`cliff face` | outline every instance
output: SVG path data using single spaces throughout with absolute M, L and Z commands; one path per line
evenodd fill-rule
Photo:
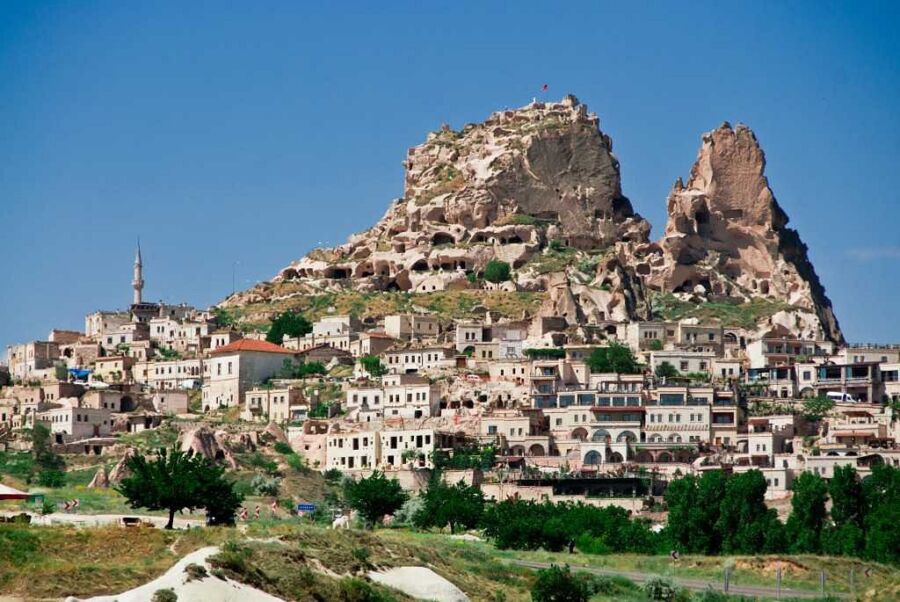
M 274 281 L 311 286 L 311 290 L 344 289 L 425 293 L 447 290 L 480 288 L 548 292 L 541 314 L 564 316 L 571 326 L 651 317 L 647 292 L 670 293 L 687 302 L 766 300 L 775 307 L 758 326 L 761 330 L 779 324 L 802 336 L 843 340 L 834 313 L 796 232 L 786 227 L 788 219 L 776 201 L 764 174 L 765 158 L 751 130 L 726 124 L 706 135 L 686 186 L 679 179 L 668 198 L 668 221 L 661 241 L 649 241 L 650 224 L 636 214 L 621 188 L 619 165 L 610 138 L 599 129 L 599 120 L 571 95 L 557 103 L 533 103 L 519 109 L 496 112 L 481 124 L 468 124 L 459 132 L 444 126 L 406 154 L 404 193 L 374 226 L 333 249 L 318 249 L 280 271 Z M 477 279 L 493 258 L 509 263 L 513 271 L 512 281 L 494 285 Z M 260 297 L 252 291 L 225 302 L 232 305 Z
M 791 311 L 772 317 L 772 323 L 778 323 L 801 336 L 839 341 L 843 339 L 831 305 L 808 257 L 807 250 L 796 231 L 787 227 L 788 217 L 777 202 L 764 174 L 765 157 L 753 132 L 743 125 L 733 128 L 727 123 L 703 136 L 702 144 L 686 186 L 678 179 L 668 198 L 668 222 L 657 253 L 650 259 L 651 271 L 647 276 L 648 285 L 657 290 L 691 294 L 704 298 L 727 298 L 735 300 L 766 299 L 792 305 Z

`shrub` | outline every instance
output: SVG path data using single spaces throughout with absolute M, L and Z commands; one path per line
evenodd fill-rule
M 327 469 L 323 474 L 326 481 L 331 484 L 336 484 L 340 482 L 343 477 L 343 473 L 338 469 Z
M 65 486 L 66 482 L 65 473 L 59 470 L 43 470 L 38 475 L 37 480 L 37 484 L 44 487 L 58 488 Z
M 641 372 L 641 368 L 629 347 L 612 341 L 609 346 L 594 348 L 591 354 L 586 361 L 592 372 L 599 373 L 613 373 L 636 374 Z
M 306 469 L 305 462 L 301 455 L 294 453 L 285 456 L 285 460 L 289 467 L 295 471 L 300 472 Z
M 394 514 L 390 526 L 405 527 L 413 526 L 413 520 L 416 515 L 424 505 L 424 500 L 419 496 L 408 499 Z
M 566 250 L 566 245 L 561 240 L 557 239 L 550 240 L 549 247 L 550 249 L 558 252 Z
M 201 565 L 195 563 L 191 563 L 186 566 L 184 571 L 188 576 L 187 581 L 201 580 L 208 577 L 208 573 L 205 567 Z
M 592 595 L 600 595 L 615 598 L 624 598 L 625 594 L 638 592 L 639 588 L 634 582 L 624 577 L 618 576 L 610 576 L 588 575 L 587 573 L 578 575 L 588 578 L 588 585 Z
M 259 452 L 254 453 L 249 455 L 246 461 L 247 464 L 252 467 L 261 469 L 268 474 L 275 476 L 278 472 L 278 468 L 277 463 L 267 457 Z
M 612 552 L 608 545 L 606 545 L 602 538 L 593 536 L 589 533 L 584 533 L 575 538 L 575 544 L 578 550 L 583 553 L 601 555 L 608 554 Z
M 654 577 L 645 582 L 643 589 L 644 593 L 650 600 L 662 602 L 671 602 L 675 601 L 678 591 L 672 582 L 662 577 Z
M 715 590 L 710 587 L 709 588 L 700 592 L 696 592 L 691 598 L 691 602 L 728 602 L 731 598 L 726 594 Z
M 286 455 L 294 453 L 293 450 L 289 444 L 281 441 L 277 441 L 273 447 L 275 451 L 281 454 Z
M 157 590 L 154 594 L 153 593 L 152 602 L 177 602 L 178 598 L 177 594 L 170 588 Z
M 538 571 L 538 576 L 531 590 L 531 597 L 534 602 L 587 602 L 590 595 L 589 587 L 585 580 L 574 576 L 567 565 L 562 568 L 554 564 L 548 569 Z
M 269 479 L 261 475 L 255 475 L 251 481 L 251 488 L 260 496 L 277 496 L 280 484 L 280 479 L 276 478 Z
M 387 373 L 387 369 L 382 364 L 378 356 L 367 355 L 360 358 L 360 363 L 366 372 L 373 377 L 380 377 Z
M 383 594 L 366 581 L 359 578 L 348 577 L 340 580 L 338 585 L 339 591 L 339 600 L 342 602 L 389 602 L 392 598 Z
M 363 546 L 354 548 L 351 553 L 354 559 L 364 568 L 369 566 L 369 561 L 371 553 L 368 547 Z
M 679 374 L 678 370 L 670 363 L 668 361 L 664 361 L 657 365 L 655 370 L 655 374 L 657 378 L 673 378 L 678 376 Z
M 509 280 L 511 271 L 510 266 L 507 262 L 496 260 L 492 260 L 487 263 L 484 272 L 484 278 L 488 281 L 494 283 L 499 283 Z

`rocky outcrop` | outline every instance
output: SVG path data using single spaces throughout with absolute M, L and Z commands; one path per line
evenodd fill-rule
M 111 470 L 107 471 L 106 466 L 100 466 L 88 486 L 88 488 L 107 488 L 113 485 L 120 483 L 122 479 L 130 475 L 130 471 L 127 465 L 128 461 L 137 454 L 136 448 L 128 448 L 125 453 Z
M 185 432 L 182 436 L 180 442 L 180 450 L 191 455 L 198 454 L 216 462 L 225 462 L 230 469 L 237 469 L 237 462 L 232 453 L 228 440 L 229 435 L 224 431 L 213 431 L 204 425 L 195 429 Z
M 844 340 L 833 311 L 797 232 L 787 227 L 788 218 L 775 199 L 764 173 L 765 157 L 753 133 L 744 126 L 724 125 L 706 135 L 686 185 L 679 178 L 668 198 L 668 224 L 659 242 L 649 241 L 649 224 L 634 212 L 621 187 L 619 166 L 609 137 L 600 130 L 598 118 L 571 95 L 556 103 L 534 102 L 520 109 L 499 111 L 480 124 L 468 124 L 458 132 L 444 126 L 406 154 L 404 193 L 372 228 L 350 237 L 347 243 L 331 249 L 317 249 L 280 271 L 273 281 L 227 299 L 222 305 L 262 305 L 248 320 L 265 320 L 265 303 L 284 301 L 277 291 L 280 285 L 287 296 L 310 295 L 350 288 L 362 291 L 405 291 L 423 293 L 472 288 L 517 292 L 540 291 L 547 294 L 537 317 L 553 317 L 572 327 L 654 317 L 649 302 L 656 293 L 671 293 L 688 302 L 725 301 L 738 304 L 757 299 L 773 301 L 759 319 L 760 330 L 780 325 L 803 337 Z M 510 264 L 512 280 L 494 286 L 477 279 L 494 258 Z
M 108 488 L 110 483 L 109 482 L 109 477 L 105 466 L 100 466 L 91 481 L 87 487 L 90 488 Z
M 406 169 L 404 196 L 392 204 L 380 222 L 334 249 L 317 249 L 279 272 L 274 281 L 307 284 L 314 290 L 350 287 L 361 290 L 398 290 L 422 293 L 490 286 L 472 277 L 481 273 L 489 261 L 496 259 L 511 264 L 516 279 L 499 287 L 503 290 L 552 290 L 531 266 L 548 252 L 550 243 L 567 250 L 570 263 L 559 266 L 567 287 L 570 266 L 587 254 L 613 252 L 619 244 L 645 243 L 651 226 L 633 211 L 630 201 L 622 194 L 618 160 L 613 156 L 611 139 L 599 129 L 598 118 L 572 95 L 557 103 L 533 103 L 522 108 L 494 113 L 484 123 L 467 125 L 459 132 L 446 127 L 429 135 L 425 143 L 409 150 L 404 165 Z M 620 288 L 607 295 L 578 295 L 588 305 L 575 312 L 590 319 L 633 318 L 644 302 L 639 290 Z M 623 288 L 636 280 L 625 264 L 616 264 L 611 277 L 593 271 L 578 278 L 582 286 L 594 280 Z M 263 289 L 250 291 L 224 304 L 259 302 Z
M 807 255 L 807 250 L 796 231 L 787 227 L 788 217 L 776 200 L 765 176 L 765 157 L 753 132 L 745 126 L 725 124 L 704 135 L 698 156 L 686 185 L 679 179 L 668 197 L 668 219 L 664 235 L 657 245 L 652 246 L 638 264 L 638 272 L 644 271 L 650 288 L 708 299 L 726 299 L 742 301 L 759 298 L 787 303 L 786 316 L 774 317 L 800 336 L 839 341 L 843 338 L 829 300 Z

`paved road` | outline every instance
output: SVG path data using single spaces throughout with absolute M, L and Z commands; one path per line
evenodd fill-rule
M 621 576 L 640 584 L 657 575 L 628 571 L 615 570 L 581 565 L 569 564 L 570 568 L 577 571 L 582 571 L 603 576 Z M 775 599 L 778 593 L 774 587 L 738 585 L 731 583 L 728 594 L 754 596 Z M 722 591 L 722 583 L 713 583 L 706 580 L 667 576 L 672 582 L 681 587 L 694 590 L 706 590 L 711 588 L 717 591 Z M 817 591 L 800 590 L 781 588 L 780 598 L 820 598 L 821 594 Z M 512 559 L 506 559 L 509 563 L 533 569 L 549 568 L 551 563 Z M 830 593 L 830 597 L 845 598 L 851 598 L 846 594 L 840 594 Z

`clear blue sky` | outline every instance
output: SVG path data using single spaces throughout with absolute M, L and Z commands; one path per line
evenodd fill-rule
M 621 162 L 624 190 L 659 235 L 664 225 L 666 195 L 676 176 L 687 176 L 703 133 L 725 120 L 750 124 L 766 150 L 771 185 L 805 242 L 850 341 L 900 341 L 900 195 L 897 184 L 900 155 L 900 6 L 897 2 L 528 3 L 327 3 L 119 2 L 3 2 L 0 9 L 0 252 L 5 270 L 0 286 L 0 345 L 45 337 L 51 327 L 81 328 L 86 312 L 128 304 L 135 238 L 142 237 L 147 298 L 204 305 L 216 302 L 231 291 L 233 261 L 240 289 L 267 278 L 320 242 L 337 243 L 373 223 L 402 191 L 404 152 L 445 121 L 455 127 L 485 118 L 492 110 L 527 104 L 545 81 L 555 99 L 570 91 L 597 112 Z

